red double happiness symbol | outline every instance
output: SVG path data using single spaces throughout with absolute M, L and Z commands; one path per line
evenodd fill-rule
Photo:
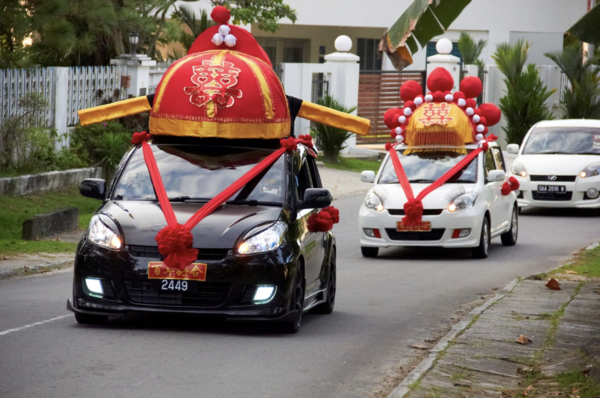
M 451 108 L 450 104 L 444 103 L 429 103 L 424 106 L 423 113 L 423 117 L 418 119 L 423 125 L 428 126 L 436 124 L 441 125 L 445 125 L 449 122 L 453 121 L 453 117 L 449 117 Z

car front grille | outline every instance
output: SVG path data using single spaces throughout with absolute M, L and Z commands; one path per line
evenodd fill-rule
M 431 216 L 440 215 L 443 211 L 443 209 L 424 209 L 423 211 L 423 215 L 426 216 Z M 390 215 L 402 216 L 406 215 L 404 209 L 388 209 L 388 211 Z
M 200 282 L 195 282 L 197 287 L 196 291 L 161 291 L 156 289 L 155 286 L 161 287 L 154 284 L 160 281 L 140 280 L 124 280 L 123 283 L 129 299 L 132 303 L 168 305 L 192 307 L 219 307 L 224 303 L 231 289 L 231 285 L 227 284 L 219 284 Z M 194 281 L 189 282 L 193 287 Z
M 534 175 L 530 175 L 530 180 L 533 181 L 557 182 L 572 182 L 576 180 L 576 176 L 562 176 Z M 556 177 L 556 179 L 549 179 L 549 177 Z
M 532 196 L 533 200 L 542 201 L 571 201 L 573 192 L 569 191 L 561 194 L 557 193 L 541 193 L 537 191 L 532 191 Z
M 404 231 L 400 232 L 395 229 L 387 228 L 386 231 L 388 235 L 391 240 L 412 241 L 433 241 L 440 240 L 445 232 L 445 228 L 433 229 L 429 232 L 414 232 Z
M 132 255 L 136 257 L 153 258 L 162 258 L 157 246 L 151 246 L 129 245 L 129 251 Z M 223 259 L 227 256 L 229 249 L 198 249 L 199 251 L 197 260 L 213 260 L 218 261 Z

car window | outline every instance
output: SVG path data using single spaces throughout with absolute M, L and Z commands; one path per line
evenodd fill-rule
M 523 154 L 583 154 L 600 155 L 600 128 L 582 127 L 537 127 L 532 131 L 523 148 Z
M 322 185 L 315 159 L 312 157 L 307 157 L 307 158 L 306 162 L 310 172 L 313 188 L 322 188 Z
M 309 159 L 304 159 L 303 164 L 298 174 L 296 179 L 297 195 L 298 200 L 302 201 L 303 199 L 305 190 L 309 188 L 313 188 L 313 184 L 309 167 Z
M 487 181 L 487 175 L 488 177 L 490 171 L 495 170 L 496 170 L 496 164 L 495 164 L 493 155 L 491 150 L 490 150 L 485 153 L 485 163 L 484 167 L 485 169 L 486 183 Z
M 491 150 L 497 170 L 501 170 L 506 171 L 506 169 L 505 165 L 501 148 L 497 147 L 492 147 Z

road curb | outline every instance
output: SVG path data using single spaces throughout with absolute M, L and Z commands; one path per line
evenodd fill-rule
M 21 267 L 6 271 L 0 271 L 0 279 L 6 279 L 17 276 L 24 276 L 36 274 L 43 272 L 65 268 L 73 265 L 73 260 L 69 261 L 64 261 L 56 263 L 37 266 L 29 267 Z
M 424 374 L 431 369 L 440 353 L 447 349 L 451 341 L 464 331 L 468 327 L 475 317 L 479 316 L 489 308 L 502 299 L 509 293 L 513 291 L 522 279 L 514 279 L 505 286 L 500 292 L 480 306 L 474 309 L 460 321 L 456 324 L 451 329 L 430 351 L 427 357 L 414 369 L 410 372 L 402 382 L 389 394 L 387 398 L 402 398 L 412 390 L 409 387 L 411 384 L 421 379 Z

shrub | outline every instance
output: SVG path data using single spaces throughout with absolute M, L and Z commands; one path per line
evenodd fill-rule
M 514 46 L 504 43 L 497 45 L 497 51 L 492 57 L 495 61 L 499 69 L 505 76 L 504 82 L 507 88 L 506 95 L 500 99 L 500 108 L 506 121 L 506 126 L 502 128 L 506 134 L 506 142 L 520 144 L 531 126 L 542 120 L 549 120 L 553 117 L 545 102 L 556 90 L 548 90 L 541 80 L 535 64 L 530 64 L 524 69 L 530 44 L 520 39 Z
M 311 129 L 311 135 L 314 137 L 318 137 L 320 141 L 320 146 L 323 151 L 325 158 L 330 161 L 337 161 L 339 154 L 345 147 L 344 143 L 353 134 L 342 129 L 329 126 L 319 123 L 314 123 Z M 353 113 L 357 108 L 355 107 L 347 108 L 334 98 L 327 93 L 324 98 L 317 101 L 317 104 L 345 113 Z
M 108 133 L 104 133 L 97 142 L 97 148 L 95 148 L 95 152 L 100 159 L 100 161 L 104 168 L 106 180 L 109 181 L 111 180 L 115 170 L 128 148 L 128 145 L 130 138 L 126 135 L 110 132 Z

